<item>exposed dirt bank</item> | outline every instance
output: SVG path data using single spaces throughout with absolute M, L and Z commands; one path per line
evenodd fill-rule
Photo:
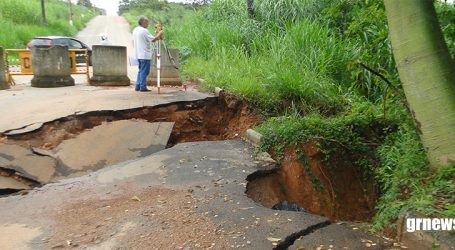
M 325 216 L 334 221 L 340 220 L 357 221 L 370 221 L 374 213 L 374 208 L 377 198 L 377 194 L 372 177 L 367 177 L 360 167 L 355 165 L 349 155 L 339 150 L 327 159 L 318 147 L 316 142 L 310 142 L 298 148 L 287 148 L 279 169 L 266 175 L 250 176 L 246 192 L 249 197 L 267 207 L 271 207 L 283 201 L 288 201 L 296 204 L 312 213 Z

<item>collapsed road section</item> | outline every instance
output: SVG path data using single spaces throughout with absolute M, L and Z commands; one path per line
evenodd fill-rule
M 271 195 L 260 178 L 252 178 L 263 174 L 268 162 L 255 161 L 252 147 L 239 140 L 228 140 L 239 138 L 244 131 L 260 122 L 248 109 L 242 101 L 231 96 L 224 95 L 198 100 L 169 103 L 150 107 L 139 107 L 130 109 L 93 111 L 59 118 L 36 127 L 26 126 L 26 130 L 8 130 L 0 137 L 0 173 L 1 195 L 5 196 L 20 191 L 27 196 L 10 196 L 0 199 L 0 229 L 4 233 L 0 237 L 0 243 L 7 246 L 33 246 L 39 248 L 69 248 L 73 247 L 120 248 L 146 248 L 152 242 L 157 248 L 210 248 L 285 249 L 305 238 L 305 245 L 312 249 L 326 243 L 356 249 L 365 246 L 365 239 L 375 244 L 372 249 L 382 249 L 388 242 L 342 225 L 332 224 L 327 218 L 312 214 L 319 211 L 303 210 L 296 212 L 272 210 L 264 203 L 257 200 L 255 194 L 278 198 L 272 202 L 279 202 L 285 200 Z M 29 237 L 7 237 L 18 233 Z M 278 173 L 275 165 L 268 173 Z M 327 232 L 321 240 L 320 232 Z
M 223 95 L 222 97 L 209 97 L 201 100 L 171 103 L 155 106 L 113 111 L 109 110 L 88 112 L 83 114 L 73 115 L 61 118 L 45 123 L 34 131 L 23 133 L 13 130 L 4 132 L 0 140 L 0 189 L 3 194 L 8 194 L 66 178 L 80 176 L 117 163 L 149 155 L 181 142 L 196 141 L 209 141 L 239 138 L 242 132 L 253 125 L 258 124 L 259 120 L 249 113 L 243 101 L 237 99 L 230 96 Z

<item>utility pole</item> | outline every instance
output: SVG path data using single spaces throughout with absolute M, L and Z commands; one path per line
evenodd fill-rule
M 42 25 L 47 25 L 45 10 L 45 0 L 41 0 L 42 17 L 41 21 L 42 23 Z
M 73 17 L 72 9 L 72 5 L 71 0 L 68 0 L 69 16 L 69 22 L 72 27 L 73 25 L 73 21 L 72 17 Z

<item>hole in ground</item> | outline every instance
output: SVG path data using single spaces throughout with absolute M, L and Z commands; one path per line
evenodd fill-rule
M 73 115 L 45 123 L 38 130 L 27 133 L 0 137 L 0 143 L 17 146 L 22 146 L 24 150 L 29 150 L 28 155 L 32 154 L 37 157 L 53 159 L 55 163 L 52 168 L 48 165 L 42 166 L 43 170 L 39 173 L 47 180 L 54 181 L 69 177 L 76 177 L 116 163 L 129 160 L 133 157 L 138 158 L 137 154 L 122 154 L 123 151 L 103 156 L 110 159 L 97 159 L 98 155 L 88 157 L 76 150 L 70 145 L 69 150 L 66 150 L 62 157 L 55 155 L 63 151 L 58 146 L 69 139 L 88 134 L 88 132 L 99 131 L 102 125 L 129 120 L 138 120 L 144 123 L 169 122 L 175 122 L 166 147 L 170 147 L 176 144 L 186 142 L 222 140 L 239 138 L 249 128 L 260 123 L 260 120 L 250 113 L 245 103 L 239 99 L 228 95 L 218 96 L 194 101 L 178 102 L 152 107 L 144 107 L 126 110 L 108 111 L 95 111 L 77 115 Z M 96 143 L 78 146 L 89 150 L 94 149 L 107 148 L 110 144 L 123 142 L 109 139 L 95 146 Z M 133 147 L 133 150 L 143 156 L 148 155 L 148 147 L 142 151 L 142 148 L 137 149 Z M 29 177 L 25 167 L 16 166 L 16 170 Z M 105 136 L 119 138 L 118 134 L 113 133 Z M 7 155 L 11 160 L 15 160 L 16 155 Z M 27 164 L 29 170 L 33 173 L 32 164 Z M 123 130 L 114 130 L 120 133 L 129 133 Z M 48 181 L 37 183 L 40 185 L 48 183 Z M 129 153 L 132 148 L 126 148 Z M 34 186 L 25 184 L 31 188 Z M 165 138 L 163 145 L 167 142 Z M 29 163 L 34 160 L 30 158 Z M 20 165 L 20 161 L 15 162 Z
M 30 146 L 48 150 L 54 148 L 64 141 L 74 137 L 88 130 L 107 122 L 136 119 L 145 120 L 149 122 L 174 122 L 175 124 L 167 146 L 170 147 L 182 142 L 207 141 L 233 139 L 237 138 L 249 128 L 260 123 L 258 118 L 250 113 L 244 101 L 229 95 L 225 95 L 218 97 L 211 97 L 201 100 L 182 102 L 178 102 L 150 107 L 146 107 L 124 110 L 109 110 L 88 112 L 80 115 L 73 115 L 45 123 L 40 129 L 32 132 L 8 136 L 4 135 L 0 138 L 0 142 L 8 144 L 14 144 L 26 147 Z
M 360 167 L 353 164 L 354 161 L 346 151 L 340 150 L 327 159 L 318 147 L 316 142 L 310 142 L 298 148 L 289 148 L 285 149 L 284 157 L 279 168 L 273 171 L 261 172 L 254 173 L 247 178 L 248 183 L 246 192 L 247 196 L 266 207 L 270 208 L 279 203 L 285 201 L 293 203 L 311 213 L 324 216 L 333 221 L 370 221 L 374 214 L 374 209 L 377 199 L 377 191 L 372 177 L 367 175 Z

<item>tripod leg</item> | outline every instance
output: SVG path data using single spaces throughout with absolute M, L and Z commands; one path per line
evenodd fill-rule
M 158 44 L 157 57 L 157 82 L 158 94 L 160 94 L 160 89 L 161 67 L 161 51 L 160 53 L 161 45 L 160 40 L 158 40 Z
M 164 47 L 172 64 L 175 69 L 179 69 L 175 62 L 175 60 L 172 56 L 169 50 L 166 45 L 165 41 L 163 40 L 162 39 Z

